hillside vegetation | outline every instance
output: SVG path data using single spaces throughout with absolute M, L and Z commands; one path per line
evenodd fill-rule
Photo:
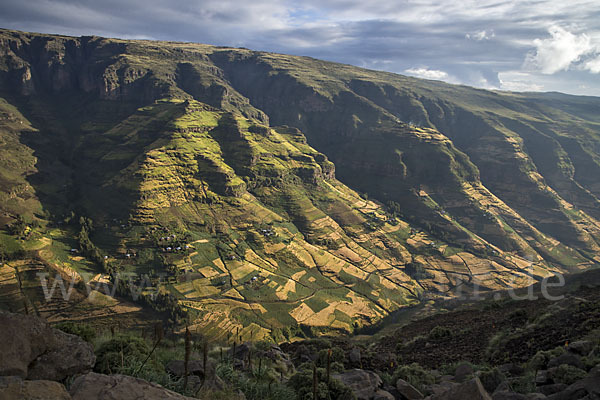
M 0 30 L 0 236 L 5 282 L 35 281 L 39 265 L 67 276 L 82 274 L 102 283 L 102 273 L 128 273 L 135 285 L 147 284 L 137 300 L 169 315 L 172 323 L 183 322 L 210 336 L 283 339 L 329 331 L 349 332 L 378 321 L 397 310 L 428 298 L 527 285 L 554 272 L 574 272 L 598 265 L 600 236 L 600 99 L 553 94 L 525 94 L 492 92 L 298 57 L 195 44 L 44 35 Z M 5 283 L 0 306 L 15 309 L 43 303 L 41 290 L 20 291 Z M 118 293 L 129 296 L 126 285 L 120 284 Z

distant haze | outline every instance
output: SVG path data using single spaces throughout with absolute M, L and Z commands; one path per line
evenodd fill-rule
M 112 37 L 184 41 L 223 45 L 308 56 L 403 74 L 490 89 L 522 91 L 559 91 L 567 93 L 600 96 L 600 0 L 534 0 L 512 1 L 482 0 L 446 1 L 418 0 L 396 1 L 322 0 L 292 1 L 261 0 L 247 1 L 219 0 L 194 1 L 124 0 L 3 0 L 0 6 L 0 27 L 19 30 L 72 35 L 96 35 Z

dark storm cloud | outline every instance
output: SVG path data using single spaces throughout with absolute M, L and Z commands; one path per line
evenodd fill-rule
M 302 2 L 267 0 L 246 1 L 222 0 L 185 1 L 141 0 L 75 1 L 67 0 L 3 0 L 0 6 L 0 25 L 7 28 L 76 35 L 91 34 L 114 37 L 191 41 L 222 45 L 242 46 L 254 49 L 304 55 L 366 67 L 490 88 L 562 90 L 600 95 L 599 73 L 595 73 L 600 67 L 600 3 L 595 0 L 573 0 L 569 2 L 552 0 L 508 1 L 481 0 L 445 1 L 415 0 L 372 2 L 349 0 L 307 0 Z

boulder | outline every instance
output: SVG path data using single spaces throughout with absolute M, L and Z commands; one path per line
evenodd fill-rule
M 96 359 L 91 345 L 77 336 L 68 334 L 52 328 L 43 320 L 34 316 L 0 312 L 0 347 L 0 375 L 6 376 L 12 375 L 33 380 L 53 380 L 60 381 L 72 375 L 89 372 L 94 365 Z
M 539 370 L 536 372 L 535 381 L 536 385 L 543 385 L 549 382 L 550 380 L 550 375 L 548 371 L 549 370 Z
M 538 391 L 543 394 L 547 396 L 563 391 L 568 387 L 566 384 L 559 383 L 557 384 L 551 384 L 539 386 L 537 388 Z
M 576 367 L 580 369 L 584 369 L 585 367 L 579 356 L 568 352 L 561 355 L 550 360 L 548 364 L 548 368 L 557 367 L 561 365 L 570 365 Z
M 19 399 L 36 400 L 71 400 L 71 397 L 64 386 L 60 383 L 46 380 L 27 381 L 15 376 L 0 377 L 0 399 L 5 400 Z
M 492 396 L 492 400 L 527 400 L 527 396 L 523 394 L 507 391 L 498 391 L 500 392 L 495 392 Z
M 583 356 L 587 356 L 593 350 L 595 345 L 592 341 L 582 340 L 570 343 L 567 349 L 569 352 Z
M 361 352 L 359 348 L 354 346 L 348 354 L 348 359 L 352 367 L 360 367 L 361 365 Z
M 424 389 L 425 391 L 431 393 L 435 396 L 442 395 L 447 392 L 451 389 L 457 386 L 459 386 L 460 385 L 454 382 L 446 381 L 438 384 L 425 385 Z
M 250 351 L 250 348 L 248 344 L 244 343 L 236 347 L 235 352 L 233 355 L 234 358 L 240 360 L 246 360 Z
M 396 383 L 396 389 L 402 396 L 408 400 L 419 400 L 424 398 L 423 394 L 418 390 L 407 382 L 399 378 Z
M 333 374 L 332 377 L 339 380 L 353 391 L 358 400 L 370 400 L 375 394 L 382 384 L 381 378 L 373 372 L 359 369 L 353 369 L 340 374 Z
M 71 385 L 70 392 L 73 400 L 124 400 L 133 399 L 156 400 L 191 400 L 192 398 L 184 396 L 166 389 L 161 386 L 141 379 L 123 375 L 105 375 L 92 372 L 77 378 Z
M 458 365 L 455 370 L 454 379 L 456 382 L 462 382 L 464 381 L 470 376 L 474 373 L 473 369 L 470 364 L 464 363 L 459 365 Z
M 456 385 L 444 392 L 439 394 L 435 394 L 430 397 L 431 400 L 490 400 L 492 399 L 486 391 L 478 378 L 476 377 L 459 385 Z
M 183 360 L 172 360 L 166 364 L 165 368 L 168 373 L 175 377 L 184 377 L 185 373 L 185 364 Z M 190 360 L 188 363 L 188 376 L 195 375 L 195 376 L 204 377 L 204 370 L 201 361 L 195 360 Z
M 498 367 L 499 371 L 505 374 L 505 375 L 514 376 L 521 376 L 525 371 L 523 367 L 517 364 L 511 363 L 506 363 L 508 364 L 503 364 Z
M 561 392 L 548 396 L 549 399 L 556 400 L 567 400 L 584 398 L 586 396 L 590 399 L 600 399 L 600 376 L 596 376 L 588 375 L 588 377 L 577 382 L 569 386 L 568 388 Z
M 394 396 L 390 393 L 389 392 L 382 389 L 378 389 L 380 390 L 377 390 L 371 399 L 372 400 L 396 400 Z

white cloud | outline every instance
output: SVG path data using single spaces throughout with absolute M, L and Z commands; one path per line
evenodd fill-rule
M 531 74 L 518 71 L 506 71 L 499 74 L 500 85 L 500 89 L 504 90 L 522 92 L 543 91 L 544 87 L 542 84 L 536 83 L 535 76 L 531 75 Z
M 420 78 L 436 80 L 443 80 L 448 78 L 450 76 L 446 72 L 439 70 L 434 70 L 426 68 L 411 68 L 404 71 L 404 72 L 410 75 L 412 75 Z
M 568 70 L 573 63 L 580 61 L 581 57 L 593 51 L 594 47 L 589 36 L 585 34 L 576 35 L 558 26 L 553 26 L 548 30 L 551 36 L 550 38 L 542 39 L 536 39 L 532 42 L 536 47 L 535 53 L 529 53 L 526 59 L 525 66 L 541 71 L 544 74 L 553 74 L 562 70 Z
M 600 73 L 600 55 L 593 59 L 592 59 L 588 61 L 583 65 L 584 69 L 588 70 L 593 73 L 596 74 Z
M 493 30 L 487 31 L 488 30 L 483 30 L 478 32 L 472 33 L 468 33 L 465 35 L 466 39 L 469 39 L 477 41 L 488 40 L 495 37 L 495 34 Z

